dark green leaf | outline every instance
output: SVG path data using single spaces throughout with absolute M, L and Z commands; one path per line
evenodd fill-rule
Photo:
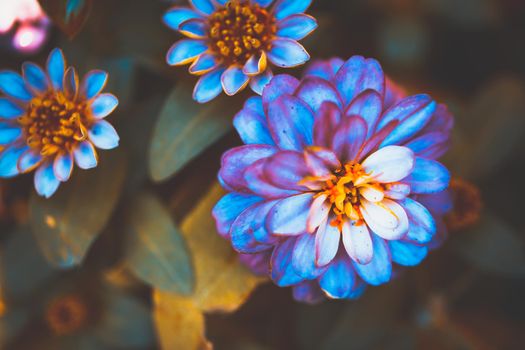
M 155 287 L 167 291 L 183 294 L 190 294 L 194 287 L 194 276 L 192 262 L 184 239 L 179 233 L 167 211 L 155 197 L 149 194 L 142 194 L 132 204 L 127 214 L 127 219 L 126 229 L 128 233 L 125 259 L 131 270 L 141 279 Z
M 45 11 L 51 18 L 56 25 L 67 35 L 72 38 L 82 29 L 89 15 L 92 4 L 92 0 L 40 0 L 40 2 Z
M 154 130 L 150 148 L 149 159 L 150 175 L 154 181 L 164 181 L 181 169 L 189 161 L 200 153 L 230 130 L 235 110 L 231 108 L 236 104 L 224 98 L 201 106 L 192 99 L 192 88 L 181 83 L 169 96 L 160 115 Z
M 62 185 L 54 196 L 49 199 L 44 199 L 34 194 L 30 201 L 31 225 L 36 238 L 45 256 L 53 265 L 63 268 L 70 268 L 81 263 L 92 243 L 106 225 L 119 199 L 126 171 L 126 163 L 123 155 L 118 151 L 111 151 L 103 156 L 97 169 L 87 171 L 76 169 L 70 181 Z

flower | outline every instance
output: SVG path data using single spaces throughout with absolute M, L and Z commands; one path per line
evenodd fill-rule
M 185 35 L 188 39 L 180 40 L 171 47 L 167 54 L 167 63 L 174 66 L 190 64 L 189 73 L 202 76 L 195 87 L 193 97 L 198 103 L 205 103 L 217 97 L 222 91 L 231 96 L 241 91 L 249 84 L 253 91 L 260 94 L 273 75 L 272 71 L 268 66 L 268 61 L 279 67 L 288 68 L 304 64 L 310 57 L 302 45 L 297 42 L 311 33 L 317 26 L 316 19 L 303 13 L 311 5 L 311 0 L 266 0 L 189 0 L 194 8 L 172 7 L 164 16 L 164 22 L 171 28 Z
M 270 272 L 271 277 L 278 286 L 293 286 L 295 299 L 312 302 L 327 296 L 331 298 L 357 298 L 367 285 L 379 285 L 390 281 L 396 266 L 415 266 L 425 258 L 429 250 L 439 246 L 445 234 L 443 216 L 450 208 L 450 198 L 446 191 L 450 176 L 448 170 L 435 160 L 447 151 L 453 118 L 444 105 L 438 104 L 425 94 L 405 97 L 405 92 L 384 76 L 381 66 L 376 60 L 355 56 L 345 62 L 339 59 L 313 63 L 301 81 L 287 75 L 276 75 L 264 90 L 261 97 L 251 97 L 234 119 L 234 125 L 245 145 L 231 149 L 223 155 L 219 180 L 229 192 L 216 205 L 213 212 L 219 234 L 230 240 L 233 247 L 242 254 L 241 259 L 256 273 Z
M 84 326 L 88 318 L 88 307 L 81 296 L 73 294 L 66 295 L 55 298 L 47 307 L 45 318 L 49 328 L 57 335 L 65 335 L 73 333 Z
M 18 22 L 19 25 L 14 33 L 12 41 L 14 48 L 21 52 L 28 53 L 32 53 L 38 50 L 46 40 L 50 21 L 42 10 L 37 0 L 2 0 L 0 3 L 0 34 L 6 33 L 12 30 Z
M 26 62 L 22 66 L 23 76 L 11 71 L 0 71 L 0 90 L 6 97 L 0 97 L 0 145 L 5 147 L 0 153 L 0 178 L 10 178 L 36 169 L 34 183 L 38 194 L 47 198 L 54 194 L 60 183 L 69 180 L 73 169 L 73 161 L 82 169 L 95 168 L 98 162 L 96 147 L 102 149 L 112 149 L 118 146 L 119 138 L 116 131 L 105 119 L 116 107 L 119 101 L 113 94 L 101 93 L 107 81 L 108 73 L 98 70 L 89 71 L 81 83 L 73 66 L 66 69 L 66 63 L 61 49 L 55 49 L 50 54 L 47 63 L 47 73 L 34 63 Z
M 446 215 L 445 220 L 447 226 L 450 231 L 460 231 L 471 227 L 478 223 L 484 206 L 480 190 L 476 185 L 466 180 L 459 178 L 452 178 L 450 185 L 450 190 L 453 203 L 453 209 Z

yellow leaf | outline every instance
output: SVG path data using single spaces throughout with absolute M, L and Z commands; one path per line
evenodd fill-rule
M 160 345 L 162 349 L 199 350 L 212 349 L 212 345 L 206 339 L 204 335 L 205 322 L 203 314 L 194 304 L 190 299 L 173 294 L 155 290 L 153 299 L 154 301 L 154 311 L 153 316 L 159 338 Z

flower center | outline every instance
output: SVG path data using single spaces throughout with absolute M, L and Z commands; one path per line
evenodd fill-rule
M 54 333 L 59 335 L 70 334 L 82 328 L 86 322 L 88 317 L 88 309 L 83 299 L 75 295 L 69 295 L 60 297 L 53 301 L 48 307 L 46 314 L 46 320 L 49 327 Z
M 257 4 L 253 4 L 249 1 L 231 0 L 223 8 L 219 9 L 209 17 L 209 37 L 211 40 L 211 49 L 222 56 L 227 64 L 237 63 L 244 65 L 249 58 L 263 50 L 270 50 L 271 40 L 277 31 L 275 18 Z
M 76 146 L 78 142 L 85 140 L 87 136 L 87 131 L 86 127 L 90 122 L 87 117 L 89 115 L 86 102 L 82 101 L 71 101 L 62 92 L 50 92 L 42 96 L 33 98 L 29 104 L 26 114 L 18 120 L 23 129 L 27 144 L 32 148 L 39 151 L 43 156 L 49 156 L 61 151 L 69 152 Z

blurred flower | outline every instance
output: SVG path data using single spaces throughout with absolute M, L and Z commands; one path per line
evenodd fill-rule
M 189 70 L 191 74 L 202 75 L 195 88 L 193 98 L 200 103 L 208 102 L 220 94 L 222 90 L 228 95 L 234 95 L 242 90 L 249 84 L 253 91 L 260 94 L 273 75 L 272 71 L 268 66 L 268 60 L 278 67 L 289 68 L 303 64 L 311 58 L 302 45 L 297 42 L 311 33 L 317 26 L 316 19 L 304 13 L 313 0 L 279 0 L 271 7 L 275 0 L 189 0 L 194 8 L 173 7 L 164 16 L 164 22 L 171 28 L 189 37 L 176 43 L 168 50 L 167 61 L 169 65 L 183 65 L 191 63 Z
M 46 311 L 46 321 L 50 329 L 57 335 L 65 335 L 73 333 L 83 328 L 88 318 L 88 307 L 83 299 L 80 295 L 71 294 L 58 297 L 49 304 Z
M 453 202 L 453 208 L 445 217 L 447 226 L 450 231 L 458 231 L 469 228 L 474 225 L 479 221 L 481 212 L 483 208 L 483 202 L 479 188 L 467 181 L 459 178 L 453 178 L 450 183 L 450 191 Z
M 26 53 L 32 53 L 40 49 L 47 37 L 50 21 L 42 10 L 37 0 L 2 0 L 0 3 L 0 35 L 9 32 L 14 28 L 14 33 L 12 41 L 13 47 L 18 51 Z
M 102 149 L 111 149 L 118 146 L 119 138 L 115 130 L 104 118 L 116 108 L 118 101 L 114 95 L 106 93 L 100 94 L 106 83 L 108 76 L 106 72 L 95 70 L 88 73 L 80 85 L 78 75 L 73 67 L 66 68 L 66 63 L 61 49 L 54 49 L 47 60 L 47 73 L 34 63 L 27 62 L 23 64 L 23 77 L 13 71 L 0 71 L 0 89 L 6 96 L 0 98 L 0 144 L 6 147 L 0 154 L 0 177 L 8 178 L 36 169 L 34 181 L 37 192 L 47 198 L 54 194 L 60 183 L 69 180 L 73 169 L 73 159 L 82 170 L 97 167 L 98 159 L 95 147 Z
M 381 67 L 377 61 L 356 56 L 346 62 L 336 59 L 311 65 L 302 81 L 287 75 L 275 76 L 265 89 L 262 96 L 249 99 L 241 112 L 235 116 L 234 124 L 245 145 L 224 153 L 219 178 L 224 187 L 231 192 L 222 198 L 213 211 L 219 233 L 230 240 L 234 248 L 244 254 L 242 260 L 256 272 L 271 271 L 271 277 L 278 286 L 294 286 L 294 298 L 312 303 L 325 295 L 334 298 L 356 298 L 362 293 L 366 284 L 379 285 L 388 282 L 393 275 L 393 263 L 403 266 L 415 266 L 425 258 L 429 250 L 439 245 L 444 235 L 443 214 L 450 209 L 450 200 L 446 192 L 450 176 L 448 170 L 436 160 L 447 151 L 453 118 L 444 105 L 438 104 L 425 94 L 405 97 L 403 91 L 385 78 Z

